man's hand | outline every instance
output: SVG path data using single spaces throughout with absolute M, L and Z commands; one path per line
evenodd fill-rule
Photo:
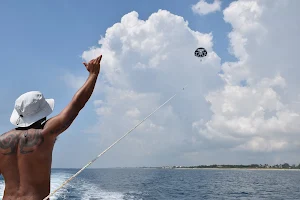
M 88 64 L 84 62 L 83 64 L 84 64 L 86 68 L 89 72 L 90 74 L 94 74 L 98 75 L 100 71 L 100 64 L 102 57 L 102 55 L 101 55 L 95 59 L 91 60 Z
M 100 70 L 100 63 L 102 56 L 101 54 L 100 56 L 95 59 L 91 60 L 88 64 L 84 63 L 83 63 L 90 74 L 88 78 L 84 84 L 76 93 L 73 97 L 71 101 L 66 108 L 65 108 L 56 116 L 48 120 L 45 125 L 43 131 L 43 135 L 51 135 L 53 139 L 54 139 L 68 128 L 76 118 L 80 111 L 85 105 L 90 98 L 93 92 Z

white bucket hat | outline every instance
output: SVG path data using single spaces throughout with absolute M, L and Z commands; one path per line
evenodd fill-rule
M 15 102 L 14 110 L 13 111 L 10 120 L 11 123 L 19 127 L 27 127 L 31 125 L 41 119 L 48 116 L 49 115 L 53 112 L 54 106 L 54 99 L 45 99 L 42 93 L 38 91 L 32 91 L 24 94 L 19 97 Z

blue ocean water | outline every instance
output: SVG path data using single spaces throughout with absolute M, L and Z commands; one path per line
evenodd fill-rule
M 235 199 L 244 200 L 272 199 L 277 200 L 300 199 L 300 170 L 247 170 L 243 169 L 239 170 L 213 169 L 118 169 L 87 169 L 69 183 L 66 187 L 62 189 L 51 199 L 60 200 L 70 199 L 95 200 L 178 200 L 197 200 L 201 199 L 210 200 L 214 200 L 218 199 L 227 200 Z M 61 185 L 63 182 L 77 171 L 73 169 L 53 169 L 52 175 L 51 186 L 52 191 Z M 0 199 L 2 198 L 4 185 L 3 179 L 0 178 Z

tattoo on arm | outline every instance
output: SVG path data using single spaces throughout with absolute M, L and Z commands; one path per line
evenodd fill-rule
M 16 153 L 18 145 L 18 135 L 15 133 L 6 133 L 0 136 L 0 152 L 4 155 L 11 155 Z
M 25 154 L 32 153 L 36 147 L 40 146 L 44 141 L 44 138 L 41 132 L 41 130 L 36 130 L 35 133 L 31 134 L 28 134 L 28 132 L 25 133 L 23 137 L 21 137 L 20 142 L 20 152 L 21 154 Z

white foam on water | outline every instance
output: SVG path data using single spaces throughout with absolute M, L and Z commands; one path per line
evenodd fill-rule
M 72 174 L 60 172 L 56 172 L 51 174 L 51 186 L 50 191 L 51 193 L 62 185 L 66 180 L 72 176 Z M 59 198 L 58 197 L 62 198 L 66 195 L 67 191 L 67 186 L 64 187 L 56 192 L 52 197 L 51 195 L 51 200 L 55 200 Z
M 116 192 L 106 191 L 102 189 L 97 185 L 83 180 L 77 179 L 74 183 L 71 182 L 67 185 L 61 189 L 56 192 L 52 197 L 51 195 L 51 200 L 63 199 L 67 199 L 68 194 L 69 195 L 74 196 L 78 195 L 81 197 L 77 197 L 83 200 L 124 200 L 125 196 L 126 195 L 120 192 Z M 63 184 L 66 180 L 72 176 L 72 174 L 68 173 L 58 172 L 56 172 L 51 174 L 51 187 L 50 191 L 52 192 Z M 4 191 L 5 185 L 3 180 L 0 180 L 0 200 L 2 200 L 3 194 L 4 196 Z M 70 194 L 68 190 L 70 187 L 75 189 L 75 194 Z M 134 195 L 130 195 L 125 198 L 129 200 L 134 199 Z
M 105 191 L 98 187 L 97 185 L 89 183 L 90 182 L 80 181 L 80 189 L 78 188 L 81 192 L 81 199 L 84 200 L 123 200 L 125 195 L 120 192 L 115 192 Z
M 0 200 L 3 198 L 5 185 L 4 182 L 4 180 L 0 180 Z

